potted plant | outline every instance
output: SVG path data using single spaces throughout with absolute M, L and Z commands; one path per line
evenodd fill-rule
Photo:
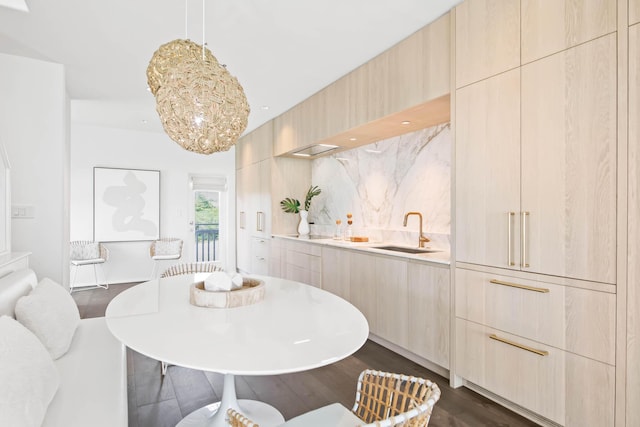
M 306 194 L 304 205 L 304 209 L 300 209 L 301 205 L 299 200 L 291 198 L 286 198 L 281 200 L 280 204 L 285 213 L 298 213 L 300 216 L 300 222 L 298 226 L 298 231 L 299 235 L 304 236 L 308 235 L 310 231 L 308 221 L 308 211 L 310 207 L 312 198 L 320 194 L 322 190 L 316 186 L 310 186 Z

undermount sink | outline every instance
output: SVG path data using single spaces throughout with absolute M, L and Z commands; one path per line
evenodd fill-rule
M 441 252 L 440 250 L 425 248 L 414 248 L 398 246 L 388 245 L 386 246 L 378 246 L 372 247 L 372 249 L 389 250 L 387 251 L 401 252 L 413 254 L 432 253 L 437 252 Z

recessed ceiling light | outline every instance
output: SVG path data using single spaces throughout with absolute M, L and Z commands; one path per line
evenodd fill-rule
M 412 123 L 409 121 L 402 121 L 401 124 L 404 125 L 408 125 Z
M 354 137 L 352 137 L 348 139 L 351 141 L 355 141 L 358 139 Z
M 270 107 L 268 105 L 264 105 L 260 107 L 262 108 L 260 109 L 265 110 L 269 110 Z
M 147 124 L 147 120 L 145 119 L 144 119 L 140 121 L 144 124 Z

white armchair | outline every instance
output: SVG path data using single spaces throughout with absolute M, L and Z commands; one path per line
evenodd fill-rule
M 76 288 L 76 279 L 78 269 L 83 266 L 93 266 L 95 285 L 82 288 L 89 289 L 93 289 L 97 287 L 101 288 L 108 289 L 108 284 L 102 266 L 109 258 L 109 251 L 102 243 L 90 241 L 72 241 L 70 244 L 70 261 L 72 269 L 72 279 L 70 283 L 70 293 Z M 99 268 L 104 282 L 101 285 L 97 271 Z
M 150 256 L 154 263 L 151 278 L 157 278 L 160 271 L 159 265 L 164 261 L 176 260 L 180 259 L 182 255 L 183 241 L 177 238 L 162 238 L 152 242 L 150 248 Z

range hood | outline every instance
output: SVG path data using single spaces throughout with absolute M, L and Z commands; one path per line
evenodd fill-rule
M 317 156 L 321 154 L 325 154 L 328 152 L 341 148 L 337 145 L 323 144 L 317 144 L 305 148 L 301 150 L 292 153 L 293 156 L 304 157 L 312 157 Z

